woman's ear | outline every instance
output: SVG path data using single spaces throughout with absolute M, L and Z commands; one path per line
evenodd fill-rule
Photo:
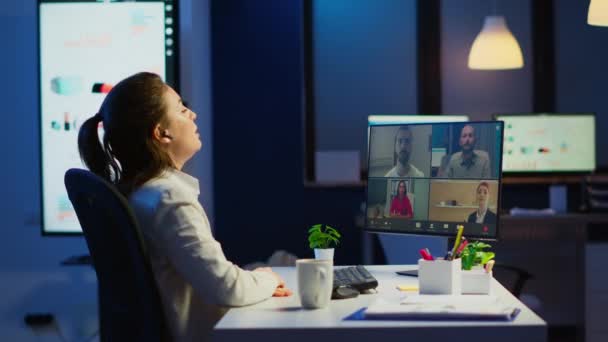
M 166 133 L 166 129 L 162 128 L 161 124 L 157 124 L 154 128 L 153 133 L 153 138 L 158 141 L 162 144 L 168 144 L 172 141 L 171 137 L 167 134 Z

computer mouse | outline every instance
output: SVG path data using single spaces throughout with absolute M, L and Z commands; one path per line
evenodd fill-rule
M 348 286 L 341 286 L 336 288 L 335 288 L 332 293 L 332 299 L 344 299 L 357 297 L 359 295 L 359 291 L 356 289 L 352 287 Z

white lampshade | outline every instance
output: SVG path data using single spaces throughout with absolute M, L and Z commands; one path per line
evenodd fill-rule
M 591 0 L 589 7 L 588 13 L 588 17 L 587 21 L 589 25 L 598 26 L 608 26 L 608 0 Z
M 468 66 L 470 69 L 493 70 L 515 69 L 522 68 L 524 64 L 522 51 L 517 41 L 508 28 L 503 16 L 486 16 L 483 27 L 481 31 L 474 41 L 468 59 Z

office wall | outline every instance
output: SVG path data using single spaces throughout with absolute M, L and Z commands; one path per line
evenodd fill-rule
M 196 122 L 202 143 L 202 148 L 185 166 L 185 170 L 199 179 L 201 191 L 199 199 L 205 210 L 213 228 L 215 219 L 214 201 L 213 159 L 213 121 L 211 81 L 212 75 L 211 57 L 210 8 L 210 0 L 180 0 L 180 15 L 181 19 L 180 26 L 180 90 L 182 98 L 186 100 L 188 104 L 197 114 Z
M 441 1 L 441 49 L 442 105 L 444 114 L 469 114 L 472 120 L 491 120 L 491 114 L 499 112 L 530 112 L 532 108 L 533 85 L 532 72 L 532 48 L 531 35 L 530 0 L 491 1 L 475 0 L 463 0 L 459 1 Z M 499 71 L 483 71 L 467 69 L 469 51 L 474 40 L 481 30 L 484 17 L 493 13 L 492 3 L 496 3 L 496 14 L 505 16 L 508 26 L 518 41 L 522 49 L 525 63 L 523 69 Z
M 0 30 L 5 33 L 0 62 L 3 80 L 0 84 L 0 96 L 3 106 L 4 121 L 3 139 L 4 143 L 3 154 L 4 165 L 0 170 L 0 177 L 3 181 L 2 222 L 0 226 L 0 294 L 0 329 L 4 340 L 24 341 L 41 339 L 22 324 L 23 314 L 30 311 L 48 311 L 57 303 L 95 302 L 95 297 L 89 298 L 96 286 L 90 267 L 63 267 L 58 264 L 69 256 L 88 253 L 83 237 L 41 237 L 40 232 L 40 199 L 38 107 L 37 1 L 3 0 L 0 9 Z M 182 7 L 181 40 L 183 50 L 181 72 L 183 94 L 191 103 L 199 115 L 198 123 L 205 149 L 188 167 L 201 181 L 201 199 L 213 218 L 213 183 L 211 177 L 211 122 L 208 45 L 209 29 L 208 1 L 181 0 Z
M 608 28 L 591 26 L 587 24 L 588 1 L 578 1 L 558 0 L 554 2 L 555 30 L 555 53 L 556 85 L 555 89 L 556 99 L 556 111 L 561 112 L 595 112 L 597 128 L 597 149 L 598 165 L 604 169 L 608 168 L 608 154 L 602 152 L 602 146 L 608 146 L 608 135 L 604 134 L 608 126 L 608 103 L 605 96 L 608 91 L 606 85 L 606 63 L 608 56 Z
M 307 227 L 317 223 L 331 224 L 343 232 L 343 240 L 336 252 L 337 263 L 360 263 L 362 230 L 355 226 L 355 215 L 361 211 L 360 206 L 363 201 L 363 188 L 321 189 L 305 189 L 303 185 L 303 138 L 302 20 L 301 1 L 246 1 L 212 2 L 212 43 L 214 110 L 214 163 L 216 226 L 217 235 L 229 259 L 241 264 L 267 258 L 274 250 L 285 249 L 302 257 L 311 257 L 312 253 L 307 245 Z
M 41 238 L 40 233 L 40 178 L 38 116 L 38 72 L 36 2 L 12 0 L 4 2 L 0 9 L 0 24 L 6 35 L 5 41 L 6 47 L 0 55 L 3 79 L 7 80 L 0 85 L 5 114 L 4 151 L 5 166 L 0 170 L 0 177 L 4 181 L 3 222 L 0 226 L 0 270 L 46 269 L 55 267 L 63 257 L 87 251 L 82 238 Z
M 367 116 L 374 114 L 415 114 L 417 106 L 416 73 L 417 56 L 416 29 L 416 1 L 410 0 L 356 1 L 348 0 L 334 0 L 330 1 L 313 1 L 314 72 L 316 139 L 316 150 L 359 150 L 362 165 L 367 165 Z

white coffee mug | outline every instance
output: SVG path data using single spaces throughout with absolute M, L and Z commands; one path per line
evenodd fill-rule
M 333 260 L 299 259 L 296 264 L 298 287 L 298 292 L 303 309 L 314 309 L 323 308 L 328 305 L 331 298 L 333 286 Z

